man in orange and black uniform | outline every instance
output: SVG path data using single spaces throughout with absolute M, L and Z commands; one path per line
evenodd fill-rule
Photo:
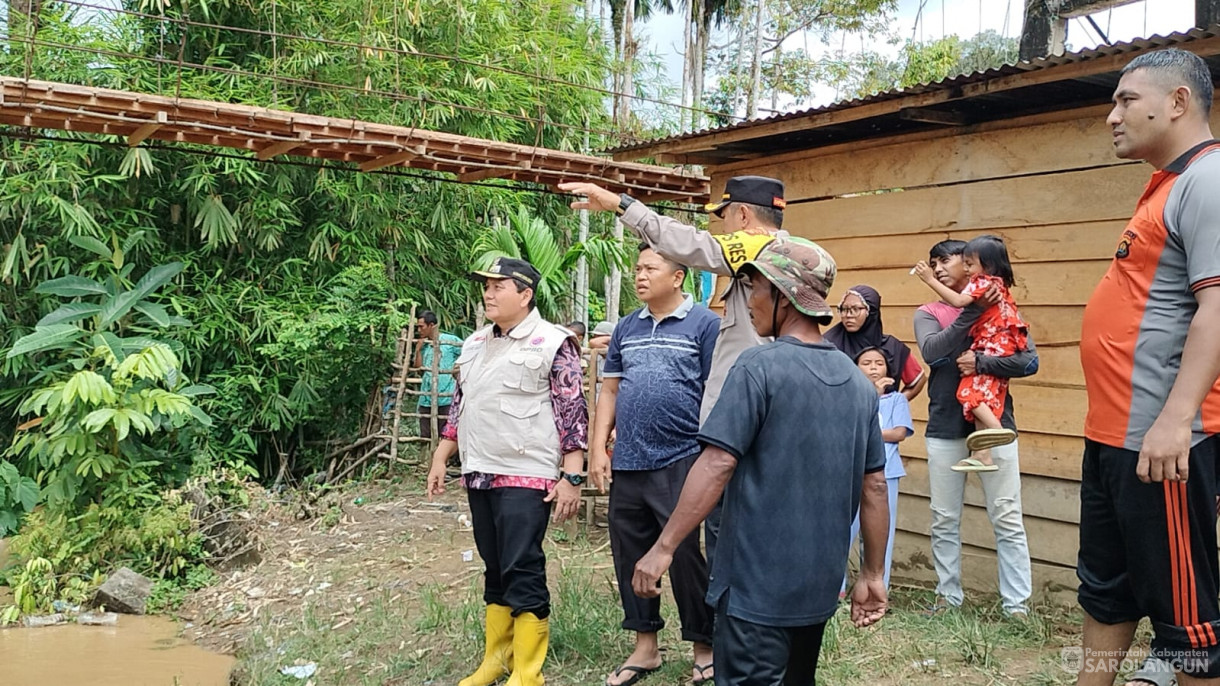
M 1086 614 L 1083 639 L 1085 658 L 1077 683 L 1088 686 L 1112 685 L 1119 657 L 1129 648 L 1138 620 L 1149 616 L 1154 630 L 1152 654 L 1176 667 L 1181 685 L 1220 684 L 1220 618 L 1216 523 L 1216 464 L 1220 423 L 1220 249 L 1220 143 L 1214 141 L 1207 122 L 1214 92 L 1208 65 L 1195 54 L 1175 49 L 1142 54 L 1124 68 L 1109 118 L 1117 157 L 1147 161 L 1156 169 L 1118 243 L 1115 257 L 1086 307 L 1080 348 L 1088 396 L 1081 492 L 1079 601 Z

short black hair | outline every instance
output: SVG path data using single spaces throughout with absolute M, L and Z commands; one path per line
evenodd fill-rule
M 424 310 L 419 313 L 417 318 L 424 321 L 426 325 L 438 324 L 438 317 L 432 310 Z
M 1169 84 L 1171 89 L 1183 86 L 1188 87 L 1197 101 L 1205 118 L 1209 115 L 1214 95 L 1214 89 L 1210 70 L 1203 58 L 1191 52 L 1175 48 L 1169 48 L 1141 54 L 1128 63 L 1121 71 L 1122 76 L 1142 68 L 1154 73 Z
M 948 239 L 939 242 L 932 246 L 929 252 L 929 259 L 944 259 L 949 257 L 962 255 L 968 244 L 964 241 L 953 239 Z
M 572 321 L 564 327 L 576 334 L 578 338 L 583 338 L 587 332 L 586 325 L 580 321 Z
M 1014 275 L 1005 244 L 1002 238 L 994 235 L 985 235 L 974 238 L 967 244 L 962 254 L 972 256 L 978 260 L 984 273 L 1000 278 L 1007 287 L 1011 288 L 1014 283 Z
M 523 292 L 527 288 L 533 288 L 521 280 L 514 278 L 509 279 L 513 282 L 516 287 L 516 292 L 519 293 Z M 533 289 L 530 300 L 528 304 L 528 309 L 532 311 L 536 308 L 536 303 L 537 299 L 536 294 L 536 289 Z
M 734 205 L 743 205 L 751 209 L 754 213 L 760 224 L 764 225 L 764 228 L 773 228 L 777 229 L 782 228 L 783 218 L 783 210 L 779 208 L 749 203 L 741 203 L 733 202 L 724 208 L 720 214 L 720 216 L 732 210 Z
M 650 245 L 644 242 L 640 242 L 637 252 L 641 253 L 645 250 L 651 250 L 655 253 L 674 271 L 682 271 L 684 278 L 689 272 L 688 268 L 680 263 L 664 255 L 657 251 Z

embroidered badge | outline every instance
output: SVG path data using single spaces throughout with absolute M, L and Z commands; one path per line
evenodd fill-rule
M 1115 254 L 1116 259 L 1126 259 L 1130 254 L 1131 245 L 1139 238 L 1138 234 L 1130 229 L 1126 229 L 1123 234 Z
M 545 338 L 541 336 L 534 338 L 530 340 L 530 344 L 534 346 L 540 345 L 544 342 Z

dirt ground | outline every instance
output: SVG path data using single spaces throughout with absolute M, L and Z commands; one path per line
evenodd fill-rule
M 435 503 L 427 502 L 414 476 L 354 485 L 311 502 L 296 495 L 256 506 L 263 549 L 258 565 L 224 573 L 218 583 L 191 595 L 178 614 L 185 623 L 184 635 L 209 649 L 238 656 L 235 684 L 303 683 L 278 673 L 281 667 L 312 662 L 319 666 L 313 684 L 455 684 L 481 656 L 481 564 L 475 551 L 465 500 L 456 483 Z M 927 619 L 920 611 L 932 598 L 927 590 L 894 588 L 891 612 L 878 627 L 858 631 L 838 614 L 826 636 L 818 683 L 839 684 L 940 684 L 950 679 L 965 684 L 1068 684 L 1073 677 L 1061 668 L 1060 648 L 1078 644 L 1079 617 L 1054 608 L 1038 608 L 1027 624 L 1003 619 L 993 599 L 969 599 L 973 609 Z M 621 617 L 605 528 L 582 524 L 576 537 L 552 526 L 547 546 L 554 611 L 547 673 L 550 684 L 597 684 L 630 650 L 628 634 L 617 627 Z M 676 642 L 676 621 L 662 633 L 667 668 L 648 679 L 649 684 L 689 683 L 689 648 Z M 667 600 L 666 616 L 677 617 Z

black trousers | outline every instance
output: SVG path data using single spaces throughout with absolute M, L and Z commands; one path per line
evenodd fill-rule
M 1086 440 L 1082 467 L 1080 537 L 1077 572 L 1080 583 L 1078 594 L 1080 605 L 1091 617 L 1104 624 L 1118 624 L 1149 617 L 1154 630 L 1151 653 L 1189 675 L 1202 678 L 1220 677 L 1220 613 L 1216 520 L 1216 461 L 1220 453 L 1220 437 L 1210 437 L 1190 450 L 1188 481 L 1143 484 L 1135 474 L 1139 453 Z
M 437 404 L 437 426 L 438 434 L 443 433 L 446 426 L 449 412 L 451 408 L 451 404 Z M 430 416 L 419 417 L 419 435 L 423 438 L 432 438 L 432 425 Z M 416 410 L 420 414 L 430 414 L 430 406 L 419 405 Z
M 754 623 L 727 615 L 728 595 L 727 591 L 718 602 L 715 619 L 716 627 L 714 646 L 716 686 L 813 686 L 816 682 L 816 670 L 826 623 L 800 627 L 772 627 Z
M 614 472 L 608 511 L 610 541 L 625 618 L 622 628 L 639 632 L 657 632 L 666 625 L 661 616 L 659 598 L 642 599 L 631 590 L 635 565 L 656 542 L 673 511 L 696 455 L 657 470 Z M 682 626 L 682 640 L 711 644 L 712 612 L 705 600 L 708 587 L 708 567 L 699 545 L 699 534 L 697 529 L 675 549 L 669 575 Z
M 472 517 L 473 532 L 477 549 L 485 565 L 484 603 L 511 607 L 513 616 L 529 611 L 541 619 L 548 617 L 550 609 L 546 575 L 546 560 L 542 545 L 551 511 L 550 503 L 543 502 L 547 492 L 538 489 L 516 488 L 495 488 L 486 490 L 469 489 L 467 493 Z

